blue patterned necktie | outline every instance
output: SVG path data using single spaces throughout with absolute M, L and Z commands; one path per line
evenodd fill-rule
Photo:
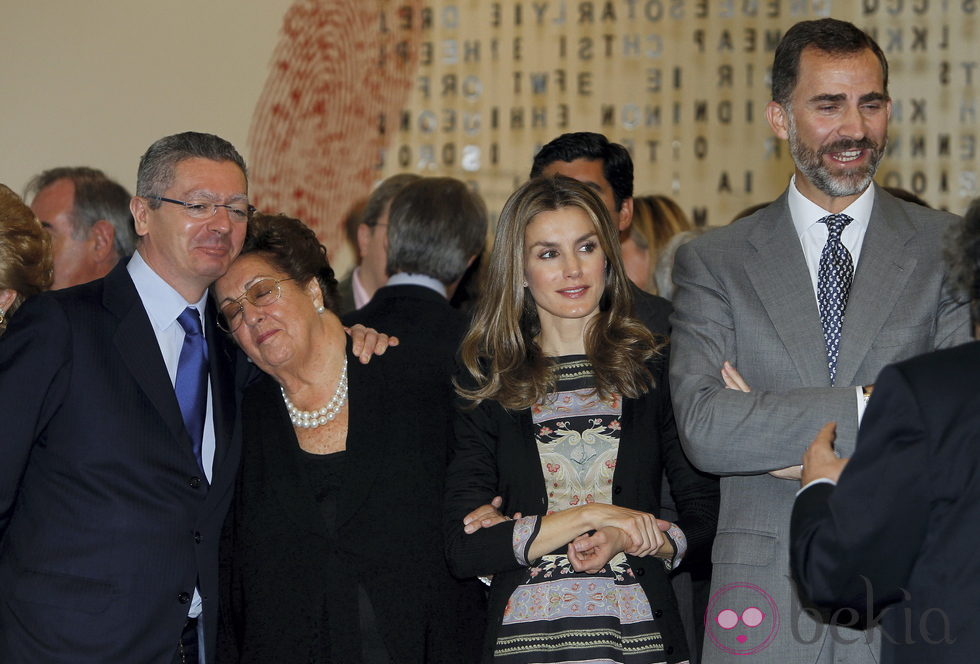
M 842 231 L 853 219 L 845 214 L 831 214 L 820 219 L 817 223 L 825 223 L 828 228 L 828 238 L 820 257 L 818 273 L 817 295 L 819 310 L 826 346 L 827 358 L 831 384 L 835 383 L 838 354 L 844 317 L 847 304 L 849 291 L 853 276 L 853 264 L 851 255 L 841 241 Z
M 208 361 L 207 348 L 203 334 L 201 320 L 197 309 L 188 306 L 179 316 L 177 320 L 185 332 L 185 336 L 179 358 L 175 384 L 175 391 L 186 429 L 192 442 L 193 451 L 200 469 L 204 472 L 202 453 L 203 432 L 205 423 L 207 403 Z

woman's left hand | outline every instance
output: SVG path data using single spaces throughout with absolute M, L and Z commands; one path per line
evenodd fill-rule
M 597 531 L 608 526 L 616 527 L 625 532 L 630 539 L 626 552 L 638 556 L 654 555 L 663 544 L 665 538 L 657 524 L 657 519 L 651 514 L 616 505 L 601 503 L 589 503 L 572 509 L 584 511 L 587 516 L 588 529 Z
M 574 570 L 578 572 L 597 573 L 617 554 L 626 550 L 626 547 L 632 545 L 629 535 L 619 528 L 611 526 L 599 529 L 592 534 L 583 534 L 568 544 L 567 557 Z

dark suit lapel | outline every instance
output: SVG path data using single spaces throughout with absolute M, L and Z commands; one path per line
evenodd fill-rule
M 121 357 L 141 389 L 164 420 L 176 440 L 180 440 L 191 455 L 190 439 L 186 432 L 178 403 L 154 331 L 135 286 L 130 277 L 123 260 L 105 277 L 103 302 L 105 306 L 120 319 L 113 340 Z
M 838 361 L 837 385 L 850 385 L 876 337 L 895 307 L 917 262 L 907 246 L 916 233 L 916 226 L 898 203 L 876 186 L 874 206 L 862 246 L 859 260 L 850 291 L 842 332 Z
M 756 221 L 738 223 L 755 223 L 748 239 L 758 252 L 746 262 L 745 270 L 762 304 L 794 364 L 803 384 L 818 386 L 830 385 L 822 327 L 811 281 L 801 245 L 792 222 L 785 192 L 781 197 L 764 211 Z

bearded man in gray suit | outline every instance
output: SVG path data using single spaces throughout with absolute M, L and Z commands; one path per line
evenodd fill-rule
M 682 442 L 692 462 L 704 471 L 722 475 L 719 527 L 713 551 L 712 596 L 706 616 L 705 663 L 754 661 L 784 664 L 873 663 L 877 657 L 876 630 L 859 631 L 855 616 L 822 614 L 801 601 L 789 577 L 788 550 L 790 516 L 802 452 L 825 421 L 837 421 L 837 448 L 850 457 L 863 407 L 877 374 L 886 364 L 969 339 L 967 310 L 947 293 L 941 239 L 954 216 L 899 201 L 872 183 L 873 176 L 885 149 L 891 104 L 887 89 L 887 60 L 875 41 L 851 24 L 832 19 L 801 22 L 789 29 L 776 50 L 767 118 L 775 134 L 788 142 L 797 169 L 787 191 L 770 205 L 733 225 L 710 232 L 679 249 L 676 259 L 671 374 L 674 406 Z

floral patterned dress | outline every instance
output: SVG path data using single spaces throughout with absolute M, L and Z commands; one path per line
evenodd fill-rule
M 528 566 L 526 580 L 515 589 L 508 602 L 495 646 L 495 661 L 517 664 L 548 662 L 651 664 L 665 661 L 660 633 L 650 605 L 624 554 L 618 554 L 596 574 L 575 572 L 564 553 L 547 554 L 532 564 L 525 559 L 536 528 L 537 515 L 519 519 L 515 525 L 514 548 L 517 559 Z M 620 437 L 621 399 L 604 402 L 594 392 L 594 374 L 585 356 L 558 357 L 558 390 L 543 403 L 532 407 L 532 419 L 548 500 L 548 513 L 591 502 L 612 503 L 612 490 Z

